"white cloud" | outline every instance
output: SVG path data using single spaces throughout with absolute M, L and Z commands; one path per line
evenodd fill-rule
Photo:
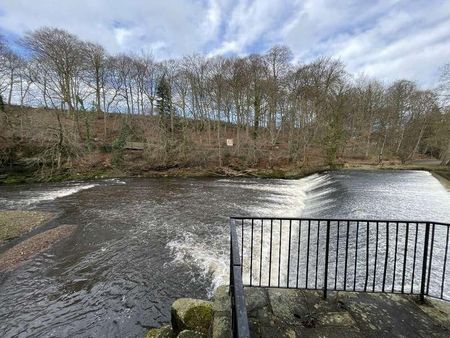
M 248 48 L 254 45 L 258 45 L 263 46 L 268 43 L 279 43 L 279 36 L 280 26 L 290 15 L 295 14 L 297 6 L 295 2 L 287 1 L 257 1 L 243 0 L 238 3 L 227 15 L 226 25 L 227 29 L 222 41 L 216 49 L 212 51 L 212 54 L 230 53 L 235 53 L 239 54 L 246 53 Z
M 133 34 L 130 30 L 123 28 L 115 28 L 114 31 L 115 38 L 117 42 L 118 45 L 121 46 L 123 45 L 125 41 L 124 40 L 128 37 L 126 36 L 130 36 Z
M 152 0 L 94 0 L 63 1 L 49 0 L 0 0 L 0 31 L 19 35 L 42 26 L 53 26 L 66 29 L 84 39 L 99 42 L 111 53 L 142 50 L 154 52 L 157 57 L 176 57 L 196 52 L 212 55 L 223 54 L 244 54 L 258 51 L 263 52 L 272 44 L 286 44 L 292 49 L 297 61 L 306 62 L 322 55 L 339 57 L 351 72 L 372 75 L 387 81 L 398 78 L 407 78 L 419 81 L 423 85 L 433 86 L 437 67 L 450 61 L 450 2 L 439 0 L 362 1 L 358 0 L 261 0 L 257 1 L 245 0 Z
M 206 38 L 200 20 L 204 19 L 206 11 L 201 0 L 187 1 L 168 0 L 160 1 L 148 1 L 130 0 L 124 1 L 92 0 L 66 1 L 42 0 L 38 1 L 16 0 L 1 0 L 0 5 L 0 29 L 18 34 L 44 26 L 51 26 L 63 28 L 85 39 L 101 43 L 111 52 L 135 51 L 141 49 L 146 49 L 156 41 L 165 41 L 169 47 L 167 56 L 176 56 L 194 52 L 200 50 Z
M 423 86 L 434 86 L 437 68 L 442 64 L 450 62 L 450 3 L 441 1 L 387 1 L 371 3 L 318 0 L 320 1 L 306 1 L 296 19 L 284 28 L 284 38 L 294 51 L 299 61 L 308 61 L 320 55 L 333 56 L 341 59 L 351 73 L 364 73 L 388 81 L 403 78 L 415 80 Z

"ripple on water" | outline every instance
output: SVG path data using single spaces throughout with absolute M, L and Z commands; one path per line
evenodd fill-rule
M 57 222 L 78 225 L 78 229 L 70 239 L 57 245 L 46 254 L 40 255 L 17 270 L 0 276 L 0 336 L 124 336 L 141 337 L 148 327 L 161 325 L 169 320 L 170 304 L 177 297 L 207 297 L 219 285 L 228 281 L 228 217 L 232 215 L 249 216 L 298 217 L 347 217 L 397 218 L 405 215 L 436 218 L 445 222 L 450 220 L 450 196 L 431 175 L 420 172 L 363 172 L 345 171 L 314 175 L 298 180 L 222 179 L 132 179 L 9 187 L 0 187 L 0 208 L 52 208 L 59 212 Z

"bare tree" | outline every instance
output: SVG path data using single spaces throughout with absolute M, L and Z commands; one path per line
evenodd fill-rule
M 53 78 L 54 90 L 59 93 L 60 99 L 63 104 L 67 104 L 69 111 L 73 110 L 75 105 L 76 99 L 73 95 L 73 87 L 76 75 L 83 64 L 83 43 L 74 35 L 60 29 L 45 27 L 35 31 L 27 33 L 23 40 L 23 45 L 33 53 L 33 57 L 39 62 L 46 65 Z
M 409 161 L 422 154 L 432 155 L 447 163 L 450 156 L 448 94 L 450 90 L 450 66 L 443 67 L 437 93 L 418 89 L 414 82 L 405 79 L 385 85 L 371 78 L 353 79 L 340 61 L 322 57 L 305 64 L 292 64 L 292 52 L 285 46 L 275 46 L 263 54 L 253 54 L 245 57 L 227 56 L 210 57 L 191 55 L 175 60 L 155 61 L 152 55 L 126 53 L 110 56 L 101 45 L 83 41 L 76 36 L 60 29 L 43 28 L 26 34 L 21 43 L 30 52 L 18 56 L 5 41 L 0 38 L 0 92 L 14 111 L 13 105 L 43 107 L 57 118 L 45 130 L 51 137 L 42 141 L 43 151 L 58 168 L 77 157 L 87 155 L 96 149 L 99 134 L 103 134 L 102 142 L 123 145 L 127 138 L 140 139 L 147 144 L 145 160 L 154 165 L 164 166 L 186 164 L 225 166 L 230 163 L 272 167 L 284 162 L 294 166 L 306 166 L 321 163 L 335 164 L 352 158 L 372 162 L 377 155 L 381 164 L 383 159 Z M 21 109 L 17 130 L 10 134 L 19 134 L 22 142 L 27 141 L 27 129 L 34 130 L 27 120 L 26 109 Z M 233 148 L 224 147 L 224 140 L 231 137 L 236 140 Z M 96 117 L 103 113 L 103 133 Z

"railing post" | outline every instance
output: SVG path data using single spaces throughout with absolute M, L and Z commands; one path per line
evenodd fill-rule
M 325 261 L 324 279 L 323 298 L 324 299 L 328 298 L 327 297 L 328 274 L 328 268 L 329 254 L 329 250 L 330 230 L 330 222 L 328 219 L 327 223 L 326 234 L 326 242 Z
M 233 337 L 244 338 L 249 338 L 250 336 L 244 292 L 241 270 L 242 268 L 242 261 L 240 256 L 236 230 L 235 219 L 231 218 L 230 221 L 230 258 L 231 256 L 230 265 L 230 293 L 232 312 L 232 325 Z
M 420 300 L 423 304 L 424 300 L 425 290 L 426 275 L 427 265 L 428 245 L 429 240 L 430 224 L 428 221 L 426 224 L 425 232 L 424 247 L 423 257 L 422 272 L 421 284 L 420 299 Z
M 233 231 L 235 231 L 235 223 L 234 219 L 230 219 L 230 264 L 229 266 L 230 270 L 229 293 L 231 309 L 231 315 L 232 319 L 231 322 L 232 336 L 234 337 L 236 334 L 236 316 L 235 310 L 234 287 L 234 276 L 233 272 L 234 268 L 233 263 L 234 259 L 233 254 Z
M 230 284 L 229 291 L 229 295 L 233 294 L 232 293 L 233 277 L 233 253 L 232 242 L 232 238 L 231 221 L 230 223 L 230 265 L 229 263 L 230 271 L 230 275 L 229 286 Z

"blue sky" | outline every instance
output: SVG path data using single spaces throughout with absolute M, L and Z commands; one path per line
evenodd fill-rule
M 193 53 L 200 53 L 208 55 L 244 55 L 254 52 L 263 52 L 275 44 L 284 44 L 292 49 L 296 62 L 307 62 L 319 56 L 331 56 L 342 59 L 351 73 L 376 77 L 383 81 L 404 78 L 418 81 L 421 86 L 434 87 L 438 76 L 438 67 L 450 62 L 450 1 L 422 0 L 397 1 L 315 0 L 292 1 L 274 0 L 247 1 L 243 0 L 145 0 L 0 0 L 0 33 L 11 39 L 22 36 L 24 32 L 44 26 L 52 26 L 66 29 L 84 39 L 101 43 L 110 53 L 143 51 L 151 52 L 158 58 L 177 57 Z

